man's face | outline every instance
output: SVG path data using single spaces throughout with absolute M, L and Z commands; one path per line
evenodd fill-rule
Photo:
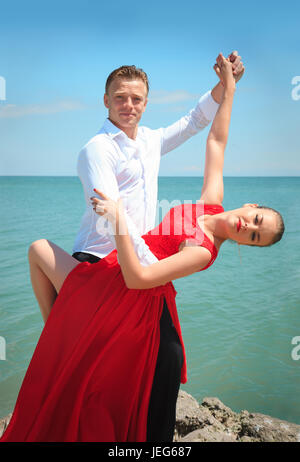
M 129 80 L 118 78 L 112 81 L 108 89 L 108 94 L 104 94 L 104 103 L 109 112 L 109 119 L 119 128 L 126 132 L 127 130 L 134 129 L 138 124 L 147 105 L 147 89 L 145 83 L 141 80 Z

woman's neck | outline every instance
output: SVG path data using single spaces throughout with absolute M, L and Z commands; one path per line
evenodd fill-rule
M 228 237 L 225 226 L 225 219 L 229 212 L 223 212 L 218 214 L 212 215 L 205 215 L 198 218 L 200 226 L 202 222 L 204 232 L 212 237 L 215 242 L 220 246 L 224 241 L 228 239 Z

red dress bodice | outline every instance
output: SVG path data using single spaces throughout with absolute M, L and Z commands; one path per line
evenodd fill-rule
M 201 271 L 213 264 L 217 256 L 218 252 L 215 246 L 202 230 L 197 221 L 199 217 L 206 215 L 212 215 L 224 212 L 223 206 L 217 205 L 206 205 L 201 202 L 196 204 L 192 203 L 178 205 L 170 209 L 158 226 L 143 236 L 143 238 L 155 256 L 160 260 L 172 255 L 178 252 L 180 244 L 185 240 L 204 247 L 210 251 L 211 255 L 211 259 L 207 265 Z

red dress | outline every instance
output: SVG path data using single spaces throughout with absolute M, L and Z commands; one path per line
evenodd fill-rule
M 94 264 L 86 262 L 78 264 L 66 278 L 43 330 L 22 384 L 11 420 L 0 442 L 81 442 L 94 441 L 101 442 L 141 442 L 146 440 L 147 414 L 160 339 L 159 323 L 165 296 L 172 320 L 184 349 L 175 301 L 176 292 L 171 282 L 159 287 L 144 290 L 128 289 L 125 285 L 115 250 L 105 258 Z M 193 239 L 211 252 L 211 260 L 204 270 L 213 263 L 217 255 L 217 250 L 211 241 L 202 232 L 195 219 L 202 214 L 216 214 L 224 211 L 221 206 L 201 204 L 184 204 L 172 208 L 158 226 L 142 237 L 159 260 L 165 258 L 177 252 L 181 242 L 187 239 Z M 180 382 L 187 382 L 185 353 Z

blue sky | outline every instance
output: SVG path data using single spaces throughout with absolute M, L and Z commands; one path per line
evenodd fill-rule
M 0 101 L 0 175 L 76 175 L 76 160 L 81 147 L 100 129 L 107 114 L 102 102 L 106 77 L 113 69 L 124 64 L 135 64 L 146 71 L 150 80 L 150 101 L 141 123 L 156 129 L 172 123 L 187 112 L 196 104 L 198 97 L 216 84 L 218 80 L 212 68 L 219 51 L 227 54 L 236 48 L 242 56 L 247 70 L 237 89 L 224 170 L 225 175 L 239 176 L 252 175 L 300 175 L 299 147 L 300 91 L 291 80 L 300 75 L 299 23 L 300 11 L 299 2 L 252 2 L 228 1 L 203 2 L 193 0 L 186 2 L 172 0 L 145 2 L 140 0 L 105 2 L 93 0 L 75 1 L 13 1 L 0 3 L 0 80 L 0 98 L 6 97 Z M 203 169 L 206 130 L 163 158 L 159 175 L 202 175 Z M 4 96 L 3 78 L 7 84 Z M 292 98 L 292 90 L 299 98 Z

